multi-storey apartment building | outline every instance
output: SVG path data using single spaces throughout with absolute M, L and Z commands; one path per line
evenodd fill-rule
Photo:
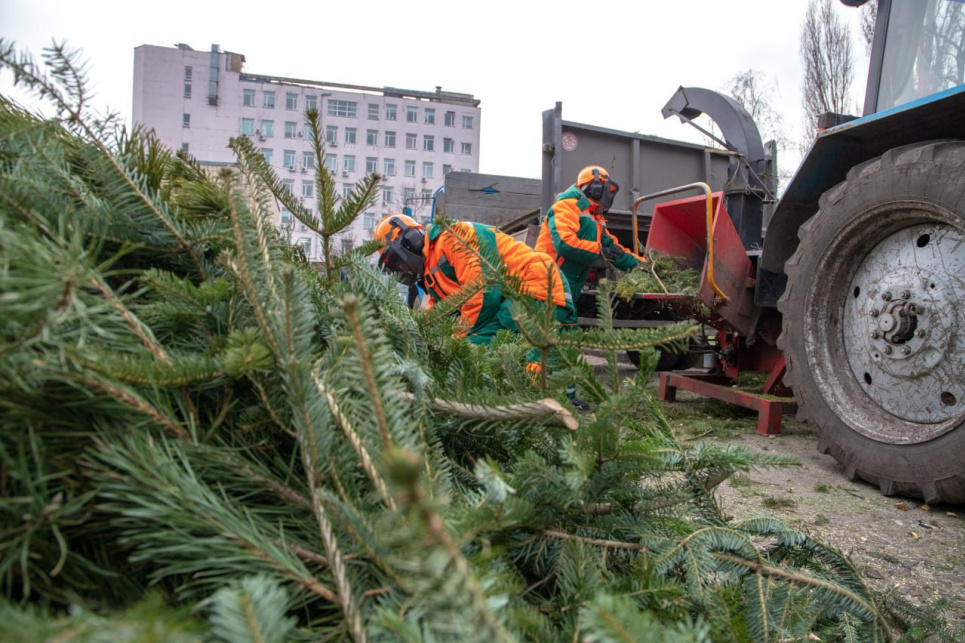
M 165 145 L 188 152 L 204 165 L 230 165 L 235 159 L 227 145 L 230 137 L 250 136 L 283 182 L 312 210 L 316 204 L 314 172 L 319 165 L 331 173 L 342 196 L 347 195 L 356 181 L 367 173 L 379 172 L 384 178 L 378 202 L 341 238 L 343 251 L 368 238 L 381 216 L 410 207 L 417 218 L 428 218 L 430 197 L 449 171 L 479 172 L 480 114 L 479 101 L 469 94 L 447 92 L 438 87 L 433 92 L 361 86 L 245 73 L 245 56 L 224 51 L 216 44 L 206 53 L 181 44 L 176 47 L 143 46 L 135 47 L 133 121 L 152 128 Z M 281 207 L 276 220 L 291 242 L 302 245 L 310 259 L 319 259 L 320 241 Z M 315 159 L 304 114 L 311 108 L 317 109 L 326 146 L 325 159 Z

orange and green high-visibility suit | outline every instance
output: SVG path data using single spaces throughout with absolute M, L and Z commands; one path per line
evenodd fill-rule
M 522 288 L 522 293 L 541 301 L 552 301 L 557 307 L 557 319 L 576 313 L 566 281 L 559 273 L 552 258 L 531 248 L 494 228 L 477 223 L 453 222 L 447 228 L 437 224 L 430 226 L 426 234 L 423 285 L 433 301 L 437 302 L 455 294 L 467 286 L 482 281 L 483 275 L 480 256 L 493 256 L 496 252 L 510 274 L 517 276 Z M 466 333 L 470 342 L 488 344 L 499 329 L 517 330 L 508 309 L 510 302 L 497 287 L 488 286 L 475 294 L 461 306 L 460 326 Z M 548 292 L 552 277 L 552 291 Z
M 624 254 L 611 262 L 618 270 L 629 271 L 646 260 L 642 257 L 637 256 L 623 246 L 607 229 L 606 221 L 601 215 L 591 212 L 593 204 L 575 184 L 557 196 L 557 200 L 544 217 L 536 244 L 536 250 L 550 255 L 559 267 L 569 286 L 574 299 L 578 298 L 588 277 L 591 265 L 603 255 L 604 248 L 613 245 L 623 248 Z M 575 310 L 570 323 L 576 323 Z

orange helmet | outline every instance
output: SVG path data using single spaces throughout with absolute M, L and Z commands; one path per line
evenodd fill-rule
M 412 285 L 422 276 L 425 260 L 423 252 L 425 236 L 423 226 L 409 216 L 402 214 L 390 214 L 382 219 L 375 228 L 374 239 L 384 244 L 378 263 L 381 270 L 398 273 L 405 284 Z
M 609 173 L 602 166 L 593 165 L 583 168 L 578 174 L 576 185 L 584 194 L 590 200 L 604 213 L 608 211 L 612 204 L 619 187 L 610 177 Z

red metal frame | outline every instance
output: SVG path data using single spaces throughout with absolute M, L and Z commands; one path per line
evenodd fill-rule
M 773 435 L 781 433 L 782 415 L 797 412 L 797 405 L 793 399 L 783 400 L 768 398 L 734 389 L 724 385 L 730 382 L 729 379 L 715 374 L 703 375 L 684 374 L 671 372 L 658 372 L 660 396 L 662 400 L 673 402 L 676 398 L 676 390 L 680 389 L 754 410 L 758 412 L 757 433 L 765 435 Z

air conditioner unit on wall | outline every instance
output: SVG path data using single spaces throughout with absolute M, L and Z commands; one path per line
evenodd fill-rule
M 337 147 L 337 143 L 336 141 L 332 141 L 328 143 L 328 146 L 333 147 Z
M 349 174 L 347 171 L 343 171 L 342 173 L 342 177 L 345 178 L 346 178 L 350 175 Z
M 295 170 L 295 166 L 293 165 L 289 165 L 287 166 L 286 166 L 288 170 L 293 172 Z

